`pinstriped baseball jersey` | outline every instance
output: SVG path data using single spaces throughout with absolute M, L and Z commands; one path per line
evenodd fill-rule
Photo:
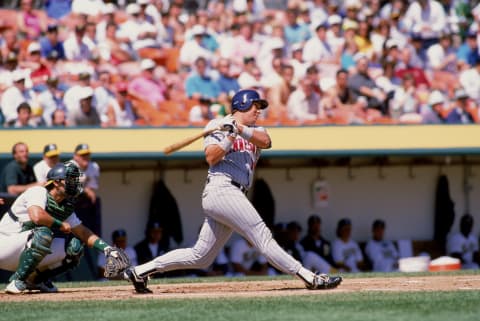
M 227 175 L 234 181 L 249 189 L 252 185 L 254 170 L 257 162 L 260 156 L 260 148 L 258 148 L 253 144 L 239 136 L 238 135 L 232 146 L 231 150 L 227 152 L 223 160 L 210 167 L 209 171 L 209 175 Z M 204 145 L 205 149 L 208 145 L 217 144 L 225 138 L 228 132 L 220 131 L 216 131 L 205 138 Z M 221 121 L 221 119 L 214 119 L 208 123 L 205 129 L 209 129 L 217 127 Z M 255 127 L 255 130 L 265 131 L 264 127 Z

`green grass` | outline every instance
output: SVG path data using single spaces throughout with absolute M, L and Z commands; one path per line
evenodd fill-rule
M 263 320 L 288 321 L 301 320 L 356 321 L 377 320 L 408 321 L 412 320 L 433 321 L 455 321 L 478 320 L 480 313 L 480 291 L 458 291 L 454 292 L 434 292 L 388 293 L 374 292 L 345 294 L 340 292 L 323 295 L 258 298 L 198 299 L 135 299 L 120 301 L 41 302 L 17 303 L 0 303 L 0 319 L 12 321 L 23 320 L 59 321 L 72 320 L 100 320 L 104 321 L 137 320 L 147 321 L 152 320 L 186 321 L 191 320 Z

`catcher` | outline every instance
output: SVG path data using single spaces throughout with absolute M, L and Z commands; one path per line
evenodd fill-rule
M 90 230 L 84 226 L 73 211 L 77 196 L 82 190 L 79 180 L 81 173 L 78 167 L 72 161 L 55 165 L 47 174 L 47 183 L 43 186 L 37 186 L 29 188 L 17 198 L 0 222 L 0 268 L 5 270 L 14 271 L 4 292 L 12 294 L 19 294 L 32 290 L 49 293 L 58 292 L 57 287 L 51 283 L 51 278 L 74 268 L 79 264 L 83 251 L 84 244 L 104 253 L 106 257 L 105 276 L 109 278 L 115 277 L 130 265 L 128 258 L 122 250 L 110 246 Z

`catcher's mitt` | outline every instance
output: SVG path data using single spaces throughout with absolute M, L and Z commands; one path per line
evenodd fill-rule
M 113 247 L 107 247 L 105 250 L 105 255 L 106 259 L 104 275 L 107 278 L 114 278 L 120 276 L 123 271 L 127 268 L 131 266 L 130 260 L 126 254 L 121 248 Z

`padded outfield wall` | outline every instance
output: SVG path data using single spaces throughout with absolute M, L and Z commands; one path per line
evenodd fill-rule
M 447 174 L 457 214 L 454 229 L 457 228 L 459 216 L 468 210 L 476 217 L 475 232 L 480 231 L 480 163 L 477 159 L 480 155 L 480 126 L 476 125 L 406 126 L 329 126 L 294 128 L 269 128 L 274 148 L 263 153 L 263 160 L 257 170 L 257 177 L 265 179 L 272 190 L 276 203 L 276 221 L 298 220 L 304 227 L 307 216 L 314 212 L 320 214 L 324 221 L 324 235 L 333 240 L 336 221 L 344 216 L 353 219 L 353 238 L 366 241 L 370 234 L 370 224 L 374 218 L 384 218 L 387 222 L 387 237 L 395 239 L 431 239 L 433 235 L 434 198 L 437 179 L 440 173 Z M 153 182 L 161 176 L 177 200 L 183 220 L 185 239 L 183 246 L 194 242 L 202 218 L 200 198 L 207 168 L 202 158 L 202 141 L 198 142 L 168 157 L 161 152 L 162 148 L 182 138 L 198 133 L 201 128 L 163 128 L 95 129 L 84 128 L 59 130 L 48 129 L 24 130 L 13 129 L 0 131 L 0 158 L 4 164 L 9 158 L 11 147 L 16 141 L 24 141 L 29 145 L 33 162 L 41 157 L 41 150 L 46 143 L 57 143 L 62 153 L 62 159 L 69 159 L 77 143 L 90 143 L 94 159 L 98 161 L 102 169 L 100 194 L 103 200 L 103 234 L 108 235 L 117 227 L 125 227 L 129 233 L 131 243 L 139 242 L 143 234 Z M 329 201 L 321 207 L 314 207 L 312 200 L 312 183 L 317 180 L 327 182 Z

